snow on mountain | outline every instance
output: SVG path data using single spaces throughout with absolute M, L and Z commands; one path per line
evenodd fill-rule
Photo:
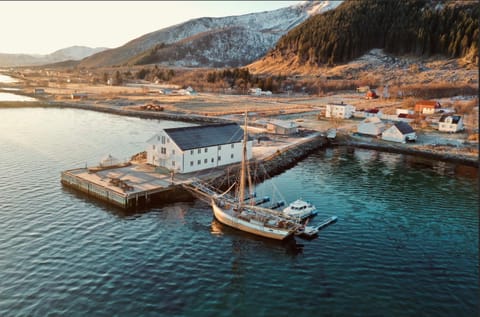
M 157 59 L 155 63 L 161 64 L 183 66 L 237 66 L 239 62 L 248 63 L 264 55 L 278 40 L 284 34 L 313 15 L 318 14 L 337 7 L 342 1 L 305 1 L 291 6 L 274 10 L 235 16 L 217 18 L 205 17 L 191 20 L 156 31 L 149 33 L 131 41 L 120 47 L 95 54 L 81 61 L 80 66 L 91 67 L 119 65 L 141 59 L 135 57 L 146 53 L 157 45 L 165 47 L 156 51 Z M 176 52 L 171 52 L 174 46 Z

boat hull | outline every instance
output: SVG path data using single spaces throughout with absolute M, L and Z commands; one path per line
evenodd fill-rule
M 253 234 L 272 239 L 279 240 L 283 240 L 292 235 L 294 232 L 293 230 L 274 228 L 269 227 L 247 221 L 234 216 L 227 211 L 218 206 L 215 202 L 212 202 L 212 207 L 214 214 L 215 218 L 221 223 L 228 226 Z

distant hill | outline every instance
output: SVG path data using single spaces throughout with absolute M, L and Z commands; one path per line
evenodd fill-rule
M 312 17 L 283 36 L 276 45 L 265 57 L 254 64 L 257 70 L 273 64 L 280 64 L 291 69 L 308 65 L 313 66 L 332 65 L 345 63 L 361 56 L 375 48 L 382 49 L 387 53 L 397 55 L 410 55 L 428 57 L 438 54 L 451 58 L 461 57 L 478 64 L 479 25 L 478 20 L 480 9 L 477 1 L 445 0 L 441 1 L 419 0 L 385 1 L 373 0 L 344 1 L 335 9 Z
M 91 55 L 102 51 L 108 49 L 103 47 L 96 48 L 92 48 L 83 46 L 74 46 L 58 50 L 50 54 L 42 55 L 38 54 L 34 55 L 24 54 L 10 54 L 0 53 L 0 66 L 5 67 L 28 66 L 32 66 L 48 64 L 66 61 L 69 60 L 80 60 Z
M 206 17 L 192 20 L 147 34 L 131 41 L 120 47 L 95 54 L 85 59 L 80 63 L 80 67 L 94 67 L 120 65 L 138 65 L 155 63 L 167 66 L 190 66 L 213 67 L 236 66 L 244 65 L 259 58 L 272 48 L 281 36 L 310 17 L 334 8 L 339 5 L 342 1 L 305 1 L 292 6 L 275 10 L 236 16 L 213 18 Z

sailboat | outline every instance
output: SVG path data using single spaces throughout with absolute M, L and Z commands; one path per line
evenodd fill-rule
M 292 218 L 285 215 L 280 211 L 272 209 L 256 206 L 254 202 L 249 203 L 249 197 L 253 196 L 251 181 L 247 159 L 247 141 L 248 137 L 247 130 L 247 112 L 245 118 L 242 159 L 240 173 L 238 189 L 236 193 L 236 198 L 225 194 L 214 195 L 211 200 L 211 205 L 216 219 L 223 224 L 249 233 L 268 238 L 279 240 L 283 240 L 292 235 L 300 228 L 301 224 L 296 221 Z M 249 190 L 248 194 L 245 193 L 247 176 L 248 176 Z

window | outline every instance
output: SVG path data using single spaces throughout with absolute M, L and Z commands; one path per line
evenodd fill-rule
M 172 155 L 175 155 L 175 149 L 172 149 Z
M 234 154 L 231 154 L 231 159 L 235 158 L 234 157 Z
M 191 149 L 190 154 L 193 155 L 194 153 L 193 149 L 192 151 Z
M 152 145 L 152 149 L 155 150 L 156 146 L 155 148 L 155 145 Z
M 219 145 L 218 148 L 218 150 L 221 150 L 221 145 Z
M 172 167 L 176 166 L 175 165 L 175 161 L 172 161 Z
M 193 166 L 194 164 L 194 162 L 192 161 L 190 161 L 190 166 Z
M 208 148 L 205 148 L 204 151 L 206 154 L 208 152 Z
M 234 144 L 232 142 L 231 146 L 232 150 L 234 148 Z
M 161 154 L 166 154 L 166 149 L 167 148 L 163 147 L 161 149 Z
M 211 163 L 214 163 L 214 158 L 211 158 Z
M 222 160 L 221 159 L 221 156 L 218 156 L 218 161 Z
M 201 160 L 198 160 L 197 163 L 199 166 L 201 164 Z
M 202 153 L 201 152 L 201 149 L 198 149 L 198 154 Z
M 164 144 L 165 144 L 165 136 L 162 136 L 161 139 L 161 143 Z
M 208 159 L 205 158 L 204 161 L 205 164 L 208 163 Z

